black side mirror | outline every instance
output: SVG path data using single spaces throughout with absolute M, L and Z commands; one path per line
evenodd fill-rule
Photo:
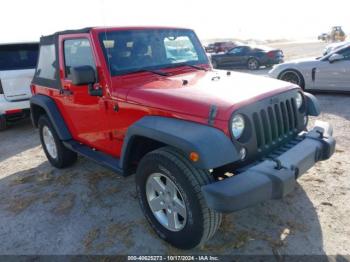
M 72 82 L 75 85 L 85 85 L 94 84 L 96 81 L 96 74 L 94 69 L 90 66 L 80 66 L 76 67 L 72 67 L 70 70 L 70 74 Z
M 89 95 L 94 96 L 102 96 L 104 91 L 100 88 L 94 89 L 94 85 L 96 82 L 96 73 L 92 66 L 79 66 L 78 67 L 74 67 L 70 69 L 70 74 L 72 82 L 75 85 L 88 85 L 88 89 Z

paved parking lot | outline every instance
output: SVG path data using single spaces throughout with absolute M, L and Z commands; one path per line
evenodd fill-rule
M 39 143 L 37 130 L 33 129 L 29 121 L 25 121 L 0 133 L 0 254 L 190 254 L 306 254 L 318 254 L 341 255 L 350 254 L 349 240 L 350 230 L 349 220 L 350 212 L 350 170 L 350 96 L 340 95 L 317 95 L 321 103 L 323 111 L 320 119 L 333 123 L 338 144 L 336 153 L 332 159 L 318 164 L 299 180 L 299 184 L 294 192 L 281 201 L 269 201 L 251 208 L 225 216 L 221 227 L 217 234 L 204 246 L 191 251 L 179 251 L 159 239 L 148 225 L 138 205 L 135 192 L 134 177 L 122 178 L 82 157 L 73 167 L 63 170 L 54 169 L 48 163 Z M 311 52 L 321 52 L 323 47 L 316 42 Z M 295 50 L 292 45 L 285 50 Z

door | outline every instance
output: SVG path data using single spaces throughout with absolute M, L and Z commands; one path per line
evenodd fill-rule
M 90 42 L 88 38 L 63 38 L 61 41 L 60 50 L 63 50 L 63 59 L 61 69 L 63 69 L 64 74 L 63 85 L 64 91 L 62 95 L 63 101 L 64 118 L 69 124 L 69 128 L 73 134 L 74 139 L 98 150 L 109 153 L 110 149 L 110 143 L 108 129 L 107 112 L 105 98 L 89 95 L 87 85 L 75 86 L 71 80 L 71 68 L 79 66 L 84 66 L 88 65 L 93 67 L 96 72 L 96 61 L 94 57 Z M 98 80 L 101 76 L 97 76 Z
M 314 88 L 317 89 L 335 91 L 350 91 L 350 47 L 340 50 L 337 53 L 343 56 L 343 59 L 330 63 L 328 60 L 324 61 L 320 61 L 316 69 L 315 76 L 315 81 Z
M 244 64 L 246 53 L 247 55 L 247 47 L 243 46 L 239 46 L 232 49 L 225 54 L 222 59 L 222 65 L 227 66 L 239 66 L 243 64 Z

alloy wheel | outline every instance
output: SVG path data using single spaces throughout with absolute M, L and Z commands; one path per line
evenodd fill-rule
M 55 141 L 52 133 L 50 129 L 46 126 L 44 126 L 43 129 L 43 138 L 45 147 L 47 150 L 47 151 L 52 158 L 55 159 L 57 158 L 57 149 Z
M 180 192 L 179 189 L 171 179 L 165 175 L 160 173 L 154 173 L 149 176 L 146 183 L 146 191 L 147 201 L 154 216 L 160 224 L 170 231 L 180 231 L 185 227 L 187 219 L 187 212 L 183 197 Z

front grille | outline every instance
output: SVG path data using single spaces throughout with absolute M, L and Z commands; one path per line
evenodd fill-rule
M 258 111 L 253 113 L 252 118 L 255 131 L 258 152 L 260 152 L 271 147 L 275 145 L 286 138 L 296 133 L 298 129 L 298 114 L 294 98 L 290 98 L 273 105 L 269 105 L 269 106 Z
M 305 129 L 304 121 L 305 111 L 305 106 L 303 106 L 299 109 L 297 108 L 295 99 L 298 89 L 294 89 L 272 96 L 266 98 L 246 105 L 233 112 L 233 116 L 236 114 L 242 114 L 245 120 L 246 128 L 242 136 L 238 139 L 232 139 L 233 143 L 238 150 L 243 147 L 246 149 L 247 153 L 246 159 L 237 164 L 243 166 L 253 162 L 258 159 L 262 159 L 275 151 L 283 147 L 291 141 L 296 138 L 299 133 Z

